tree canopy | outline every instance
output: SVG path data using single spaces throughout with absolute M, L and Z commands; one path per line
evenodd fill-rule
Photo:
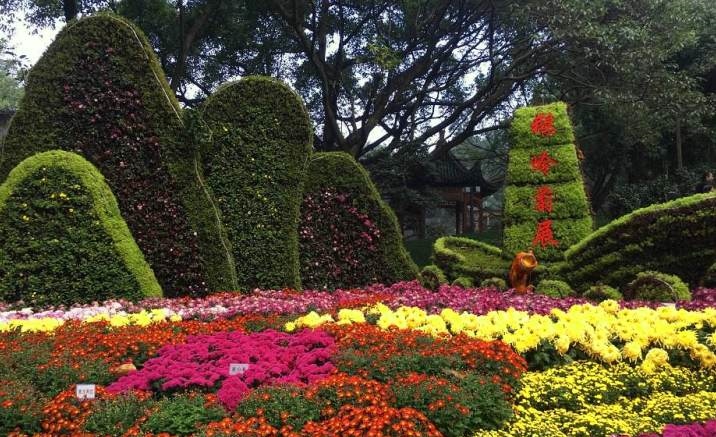
M 198 106 L 218 85 L 230 79 L 258 73 L 277 77 L 291 84 L 306 101 L 314 124 L 317 150 L 343 150 L 361 159 L 401 152 L 433 160 L 460 145 L 486 143 L 479 136 L 505 130 L 514 107 L 564 99 L 573 109 L 578 138 L 586 157 L 584 165 L 596 204 L 602 204 L 628 166 L 638 161 L 648 168 L 633 174 L 644 179 L 669 169 L 715 159 L 714 96 L 716 89 L 716 14 L 710 0 L 271 0 L 264 2 L 217 0 L 0 0 L 0 22 L 8 26 L 23 13 L 37 27 L 108 8 L 136 22 L 148 34 L 179 101 L 188 106 Z
M 24 72 L 23 65 L 23 58 L 16 56 L 5 40 L 0 39 L 0 110 L 16 108 L 23 94 L 21 84 L 21 79 Z

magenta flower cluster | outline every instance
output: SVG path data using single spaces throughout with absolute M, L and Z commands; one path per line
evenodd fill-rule
M 264 332 L 248 334 L 237 332 L 226 332 L 209 335 L 190 336 L 185 344 L 164 346 L 157 356 L 147 361 L 142 369 L 122 377 L 107 388 L 110 392 L 123 392 L 129 390 L 145 390 L 172 391 L 194 388 L 213 390 L 218 388 L 217 397 L 226 408 L 233 410 L 244 395 L 251 389 L 267 384 L 282 383 L 307 384 L 329 375 L 335 368 L 330 360 L 335 350 L 334 338 L 322 331 L 303 331 L 293 335 L 269 330 Z M 230 375 L 231 364 L 248 364 L 248 368 L 241 373 Z
M 685 425 L 679 425 L 669 424 L 664 427 L 661 435 L 652 433 L 648 434 L 642 434 L 638 437 L 712 437 L 716 436 L 716 420 L 711 420 L 703 424 L 696 423 Z

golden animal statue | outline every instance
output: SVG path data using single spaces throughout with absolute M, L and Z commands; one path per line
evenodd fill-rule
M 531 292 L 534 287 L 530 283 L 530 273 L 536 268 L 538 264 L 537 260 L 531 249 L 529 252 L 518 252 L 515 257 L 511 265 L 509 273 L 509 279 L 511 287 L 518 293 L 523 294 Z

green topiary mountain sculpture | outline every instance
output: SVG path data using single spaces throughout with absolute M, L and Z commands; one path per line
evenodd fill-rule
M 281 81 L 265 77 L 249 77 L 221 87 L 206 101 L 202 109 L 203 117 L 213 133 L 213 142 L 202 153 L 203 170 L 207 183 L 216 199 L 232 250 L 239 289 L 300 287 L 298 239 L 297 234 L 300 201 L 305 170 L 311 152 L 313 136 L 312 126 L 301 98 Z
M 99 169 L 117 198 L 121 212 L 162 286 L 168 294 L 201 294 L 208 290 L 207 277 L 218 286 L 227 284 L 227 257 L 220 258 L 200 255 L 200 240 L 207 240 L 206 253 L 219 250 L 217 222 L 209 203 L 209 195 L 200 189 L 194 163 L 195 151 L 185 145 L 181 111 L 147 40 L 135 26 L 118 16 L 100 14 L 69 23 L 60 33 L 31 71 L 27 79 L 25 94 L 0 152 L 0 181 L 23 159 L 43 150 L 58 149 L 79 153 Z
M 505 225 L 503 247 L 508 256 L 532 248 L 539 261 L 551 261 L 561 259 L 563 251 L 592 232 L 592 219 L 574 143 L 574 136 L 565 103 L 555 103 L 549 105 L 521 108 L 516 111 L 511 127 L 512 145 L 509 155 L 505 193 L 504 220 Z
M 61 151 L 49 151 L 27 158 L 12 170 L 7 179 L 0 187 L 0 301 L 10 302 L 22 300 L 28 304 L 47 305 L 82 303 L 120 297 L 132 299 L 162 295 L 161 288 L 120 214 L 117 203 L 104 178 L 93 165 L 77 154 Z
M 394 213 L 382 199 L 364 168 L 345 152 L 315 153 L 311 158 L 305 181 L 299 231 L 302 281 L 305 288 L 328 289 L 354 287 L 380 282 L 388 284 L 402 280 L 414 279 L 419 272 L 403 245 L 401 231 Z

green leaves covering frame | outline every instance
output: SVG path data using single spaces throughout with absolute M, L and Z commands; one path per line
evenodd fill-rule
M 162 297 L 162 291 L 155 277 L 153 272 L 135 241 L 120 213 L 117 202 L 104 178 L 94 166 L 78 154 L 57 150 L 37 154 L 23 161 L 11 171 L 7 178 L 0 187 L 0 213 L 4 208 L 7 200 L 12 194 L 15 187 L 43 167 L 55 167 L 60 168 L 78 177 L 92 196 L 94 211 L 100 219 L 101 225 L 113 242 L 114 248 L 127 269 L 136 279 L 142 294 L 146 297 Z

